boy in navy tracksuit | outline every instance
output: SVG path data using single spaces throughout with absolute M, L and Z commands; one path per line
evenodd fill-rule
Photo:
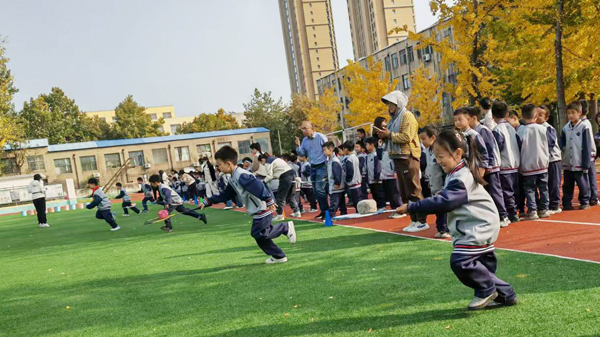
M 589 111 L 589 105 L 587 100 L 583 99 L 578 102 L 581 104 L 582 120 L 584 125 L 590 138 L 591 151 L 590 165 L 588 171 L 588 180 L 590 188 L 590 206 L 594 206 L 598 205 L 598 195 L 597 178 L 595 166 L 595 162 L 597 149 L 596 146 L 592 127 L 591 123 L 587 116 Z
M 122 207 L 124 212 L 123 216 L 128 217 L 129 215 L 128 209 L 130 208 L 133 211 L 137 214 L 140 214 L 140 210 L 136 207 L 132 205 L 131 198 L 125 188 L 124 189 L 122 185 L 119 181 L 117 184 L 116 182 L 116 186 L 120 191 L 120 193 L 114 198 L 117 199 L 123 199 Z
M 475 144 L 471 143 L 471 149 L 467 149 L 467 143 L 461 134 L 453 130 L 447 130 L 440 133 L 434 145 L 434 151 L 441 167 L 447 174 L 444 187 L 436 196 L 401 206 L 397 211 L 402 213 L 411 212 L 431 213 L 446 212 L 454 249 L 450 261 L 453 272 L 464 285 L 474 289 L 474 297 L 468 305 L 469 310 L 479 310 L 488 307 L 516 305 L 518 301 L 514 290 L 510 284 L 500 279 L 495 275 L 497 266 L 494 244 L 498 236 L 500 228 L 499 214 L 491 197 L 482 186 L 485 182 L 479 172 L 475 155 L 477 151 Z
M 372 198 L 376 201 L 378 210 L 383 210 L 386 206 L 383 188 L 382 188 L 380 179 L 381 175 L 381 162 L 376 153 L 377 141 L 374 137 L 370 137 L 365 140 L 365 144 L 367 152 L 366 165 L 367 176 L 369 187 L 371 192 Z
M 549 215 L 561 213 L 562 211 L 560 207 L 560 191 L 562 179 L 562 159 L 560 145 L 558 141 L 555 141 L 553 147 L 549 149 L 550 162 L 548 169 L 549 211 Z M 548 123 L 550 112 L 546 106 L 540 106 L 538 112 L 538 116 L 537 123 L 543 126 L 547 129 L 547 135 L 548 139 L 557 139 L 557 133 L 553 126 Z
M 309 202 L 310 206 L 309 212 L 317 212 L 317 202 L 313 190 L 312 183 L 310 179 L 311 171 L 312 167 L 308 161 L 306 156 L 299 155 L 298 157 L 300 164 L 300 176 L 302 180 L 301 185 L 301 194 L 303 194 L 305 200 Z
M 471 119 L 468 108 L 464 107 L 454 110 L 453 117 L 455 128 L 463 134 L 469 146 L 466 150 L 469 150 L 471 142 L 474 142 L 478 151 L 480 157 L 477 162 L 482 177 L 485 174 L 486 170 L 490 168 L 489 162 L 489 155 L 483 139 L 479 133 L 478 133 L 470 127 Z
M 361 174 L 361 186 L 360 190 L 361 194 L 361 199 L 368 199 L 368 182 L 366 164 L 367 156 L 364 141 L 360 140 L 355 145 L 355 151 L 357 156 L 359 160 L 359 166 Z
M 554 147 L 556 139 L 548 139 L 548 134 L 546 128 L 536 123 L 538 110 L 533 104 L 527 104 L 522 107 L 522 116 L 526 124 L 518 128 L 517 135 L 517 139 L 520 150 L 520 170 L 523 180 L 522 184 L 524 189 L 527 206 L 527 220 L 535 220 L 541 218 L 545 218 L 549 216 L 548 168 L 550 158 L 549 149 Z M 536 202 L 537 197 L 539 190 L 539 202 Z
M 111 211 L 111 204 L 109 199 L 99 187 L 97 178 L 90 178 L 88 181 L 88 187 L 93 191 L 92 195 L 93 201 L 86 206 L 87 209 L 93 209 L 94 207 L 98 207 L 96 214 L 97 219 L 105 220 L 111 227 L 110 231 L 116 231 L 120 229 L 120 226 L 116 223 L 114 215 Z
M 347 214 L 345 199 L 345 188 L 346 184 L 344 171 L 341 162 L 335 153 L 335 145 L 331 142 L 327 142 L 322 145 L 324 155 L 325 154 L 328 158 L 327 165 L 328 180 L 330 200 L 330 215 L 334 216 L 339 208 L 341 215 Z
M 505 206 L 510 222 L 515 222 L 519 221 L 517 214 L 517 196 L 519 192 L 519 178 L 520 152 L 517 140 L 516 129 L 507 121 L 508 111 L 508 105 L 502 101 L 495 101 L 492 106 L 492 116 L 497 124 L 493 131 L 500 153 L 500 178 Z M 504 223 L 505 226 L 509 224 Z
M 482 111 L 476 107 L 469 107 L 469 115 L 471 118 L 469 126 L 482 136 L 488 155 L 488 164 L 484 175 L 484 179 L 487 183 L 485 188 L 493 199 L 499 213 L 501 225 L 501 227 L 509 226 L 510 222 L 505 206 L 500 176 L 501 156 L 497 142 L 493 135 L 492 131 L 480 121 L 479 115 Z
M 433 126 L 427 125 L 419 131 L 419 137 L 425 149 L 423 153 L 426 161 L 426 165 L 424 174 L 428 179 L 429 188 L 431 192 L 431 196 L 436 196 L 441 192 L 444 186 L 445 174 L 437 161 L 434 151 L 433 152 L 435 142 L 437 138 L 437 131 Z M 436 213 L 436 226 L 437 232 L 434 238 L 451 238 L 447 224 L 447 215 L 444 213 Z
M 563 128 L 560 140 L 560 145 L 563 152 L 564 183 L 563 186 L 563 197 L 562 202 L 563 206 L 563 210 L 573 210 L 572 202 L 574 187 L 576 183 L 579 188 L 579 198 L 581 210 L 589 208 L 590 196 L 590 190 L 587 172 L 591 164 L 590 160 L 592 147 L 590 143 L 589 131 L 586 127 L 581 119 L 581 111 L 579 102 L 573 102 L 567 106 L 567 114 L 569 121 Z
M 247 171 L 236 166 L 238 156 L 237 151 L 229 146 L 224 146 L 215 153 L 215 157 L 222 171 L 232 175 L 229 183 L 224 192 L 218 195 L 214 195 L 207 199 L 200 205 L 201 207 L 210 206 L 217 203 L 222 203 L 233 198 L 237 195 L 246 206 L 248 214 L 253 216 L 251 235 L 264 253 L 271 257 L 265 261 L 270 264 L 287 262 L 286 254 L 271 240 L 285 234 L 291 243 L 296 243 L 296 234 L 293 222 L 283 222 L 276 225 L 272 225 L 272 214 L 276 212 L 276 205 L 272 195 L 266 187 L 264 183 Z
M 363 200 L 362 199 L 360 190 L 362 181 L 358 157 L 353 153 L 354 147 L 354 143 L 351 141 L 347 141 L 342 145 L 342 149 L 345 156 L 343 165 L 344 165 L 346 189 L 349 198 L 358 213 L 357 205 L 359 201 Z
M 143 193 L 144 197 L 142 201 L 143 211 L 142 209 L 143 214 L 148 212 L 148 208 L 147 201 L 154 202 L 152 186 L 148 183 L 145 183 L 142 177 L 138 177 L 137 180 L 138 184 L 140 184 L 141 190 L 137 193 Z
M 396 174 L 393 160 L 390 158 L 389 153 L 386 148 L 387 143 L 381 142 L 377 149 L 377 154 L 378 158 L 381 162 L 381 177 L 384 194 L 384 202 L 389 201 L 391 208 L 395 209 L 402 204 L 401 198 L 395 174 Z M 374 122 L 374 125 L 380 129 L 387 129 L 387 121 L 382 117 L 377 117 Z M 401 215 L 397 213 L 392 213 L 389 218 L 399 218 Z
M 150 185 L 157 190 L 159 195 L 157 203 L 164 206 L 168 211 L 169 214 L 176 210 L 178 212 L 185 215 L 198 219 L 206 224 L 207 222 L 206 215 L 202 213 L 198 213 L 183 206 L 183 200 L 179 194 L 178 194 L 166 184 L 162 183 L 159 175 L 155 174 L 149 178 Z M 161 227 L 161 230 L 168 232 L 172 232 L 172 224 L 170 218 L 165 221 L 165 226 Z

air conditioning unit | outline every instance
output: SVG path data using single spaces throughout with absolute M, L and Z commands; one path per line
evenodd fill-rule
M 101 174 L 100 176 L 100 173 L 94 173 L 92 174 L 94 178 L 100 178 Z
M 144 166 L 145 169 L 148 169 L 152 167 L 153 166 L 149 163 L 145 163 Z
M 423 57 L 423 61 L 428 62 L 432 61 L 431 60 L 431 54 L 424 54 Z

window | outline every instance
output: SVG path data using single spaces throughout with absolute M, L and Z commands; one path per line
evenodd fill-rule
M 210 158 L 212 157 L 211 146 L 210 144 L 201 144 L 197 145 L 197 151 L 199 156 L 203 157 L 205 156 Z
M 397 24 L 397 19 L 393 19 L 393 23 L 396 24 Z
M 69 158 L 65 158 L 63 159 L 56 159 L 54 160 L 55 172 L 57 175 L 61 174 L 72 173 L 73 171 L 72 172 L 71 162 Z
M 410 88 L 410 84 L 409 77 L 408 75 L 404 75 L 403 74 L 402 79 L 404 90 L 408 90 Z
M 3 174 L 18 174 L 19 172 L 19 168 L 16 162 L 16 158 L 4 158 L 0 160 L 1 170 Z
M 96 158 L 95 156 L 81 156 L 80 159 L 81 167 L 83 172 L 92 171 L 97 171 L 97 167 Z
M 129 158 L 131 158 L 130 165 L 133 166 L 142 166 L 145 164 L 143 151 L 131 151 L 133 152 L 129 152 Z
M 250 145 L 250 141 L 248 140 L 244 141 L 238 141 L 238 152 L 244 154 L 251 153 Z
M 412 63 L 413 61 L 414 63 L 414 56 L 413 47 L 411 46 L 407 48 L 408 57 L 408 61 Z
M 150 114 L 149 115 L 151 118 L 151 120 L 157 120 L 158 118 L 157 119 L 157 114 L 155 113 Z
M 406 65 L 407 63 L 407 57 L 406 52 L 405 50 L 401 50 L 400 53 L 400 61 L 402 65 Z
M 121 162 L 120 155 L 119 153 L 115 153 L 111 154 L 105 154 L 104 157 L 107 170 L 108 169 L 120 168 L 122 166 Z
M 172 135 L 176 135 L 178 130 L 179 129 L 181 125 L 179 124 L 175 124 L 170 126 L 171 132 Z
M 385 60 L 385 71 L 389 71 L 390 69 L 390 57 L 388 56 L 386 56 L 384 62 Z
M 172 118 L 172 116 L 171 112 L 164 112 L 163 115 L 163 119 L 167 119 Z
M 44 157 L 40 155 L 38 156 L 27 156 L 27 160 L 29 169 L 32 171 L 45 170 L 45 166 L 43 158 Z
M 230 147 L 232 146 L 231 142 L 221 142 L 223 143 L 218 143 L 218 149 L 222 148 L 224 146 L 230 146 Z
M 167 163 L 168 161 L 168 154 L 166 149 L 164 148 L 160 148 L 162 149 L 153 149 L 152 152 L 153 159 L 155 164 Z
M 185 146 L 186 147 L 177 147 L 175 148 L 176 152 L 176 161 L 189 161 L 190 159 L 189 147 Z
M 398 56 L 395 52 L 394 54 L 392 54 L 391 58 L 392 64 L 392 68 L 394 69 L 398 68 Z
M 260 144 L 262 152 L 270 153 L 271 152 L 269 148 L 269 144 L 268 139 L 264 138 L 262 139 L 256 139 L 256 143 Z

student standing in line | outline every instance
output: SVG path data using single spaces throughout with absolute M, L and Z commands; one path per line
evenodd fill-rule
M 560 207 L 560 192 L 562 180 L 562 159 L 560 145 L 558 141 L 555 141 L 553 147 L 549 149 L 550 153 L 550 161 L 548 170 L 549 210 L 550 215 L 561 213 L 563 211 Z M 538 114 L 537 123 L 543 126 L 547 129 L 547 135 L 548 139 L 557 139 L 557 133 L 553 126 L 548 123 L 550 115 L 550 110 L 545 106 L 538 107 Z
M 328 158 L 327 165 L 328 183 L 329 187 L 330 207 L 329 211 L 331 216 L 334 216 L 337 212 L 339 208 L 341 215 L 347 214 L 346 204 L 345 203 L 345 178 L 342 164 L 335 153 L 335 145 L 331 142 L 327 142 L 322 145 L 323 152 Z

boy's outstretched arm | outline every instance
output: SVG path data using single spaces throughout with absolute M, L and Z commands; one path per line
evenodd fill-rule
M 119 194 L 114 198 L 116 199 L 120 199 L 124 197 L 125 195 L 125 193 L 122 189 Z
M 87 209 L 92 209 L 100 204 L 102 200 L 99 196 L 95 195 L 93 197 L 93 201 L 86 206 Z
M 203 198 L 203 202 L 199 205 L 202 210 L 204 207 L 209 207 L 213 205 L 214 204 L 223 203 L 227 201 L 227 200 L 231 200 L 235 198 L 236 194 L 236 193 L 233 187 L 229 184 L 225 189 L 223 192 L 218 195 L 214 195 L 209 198 Z

